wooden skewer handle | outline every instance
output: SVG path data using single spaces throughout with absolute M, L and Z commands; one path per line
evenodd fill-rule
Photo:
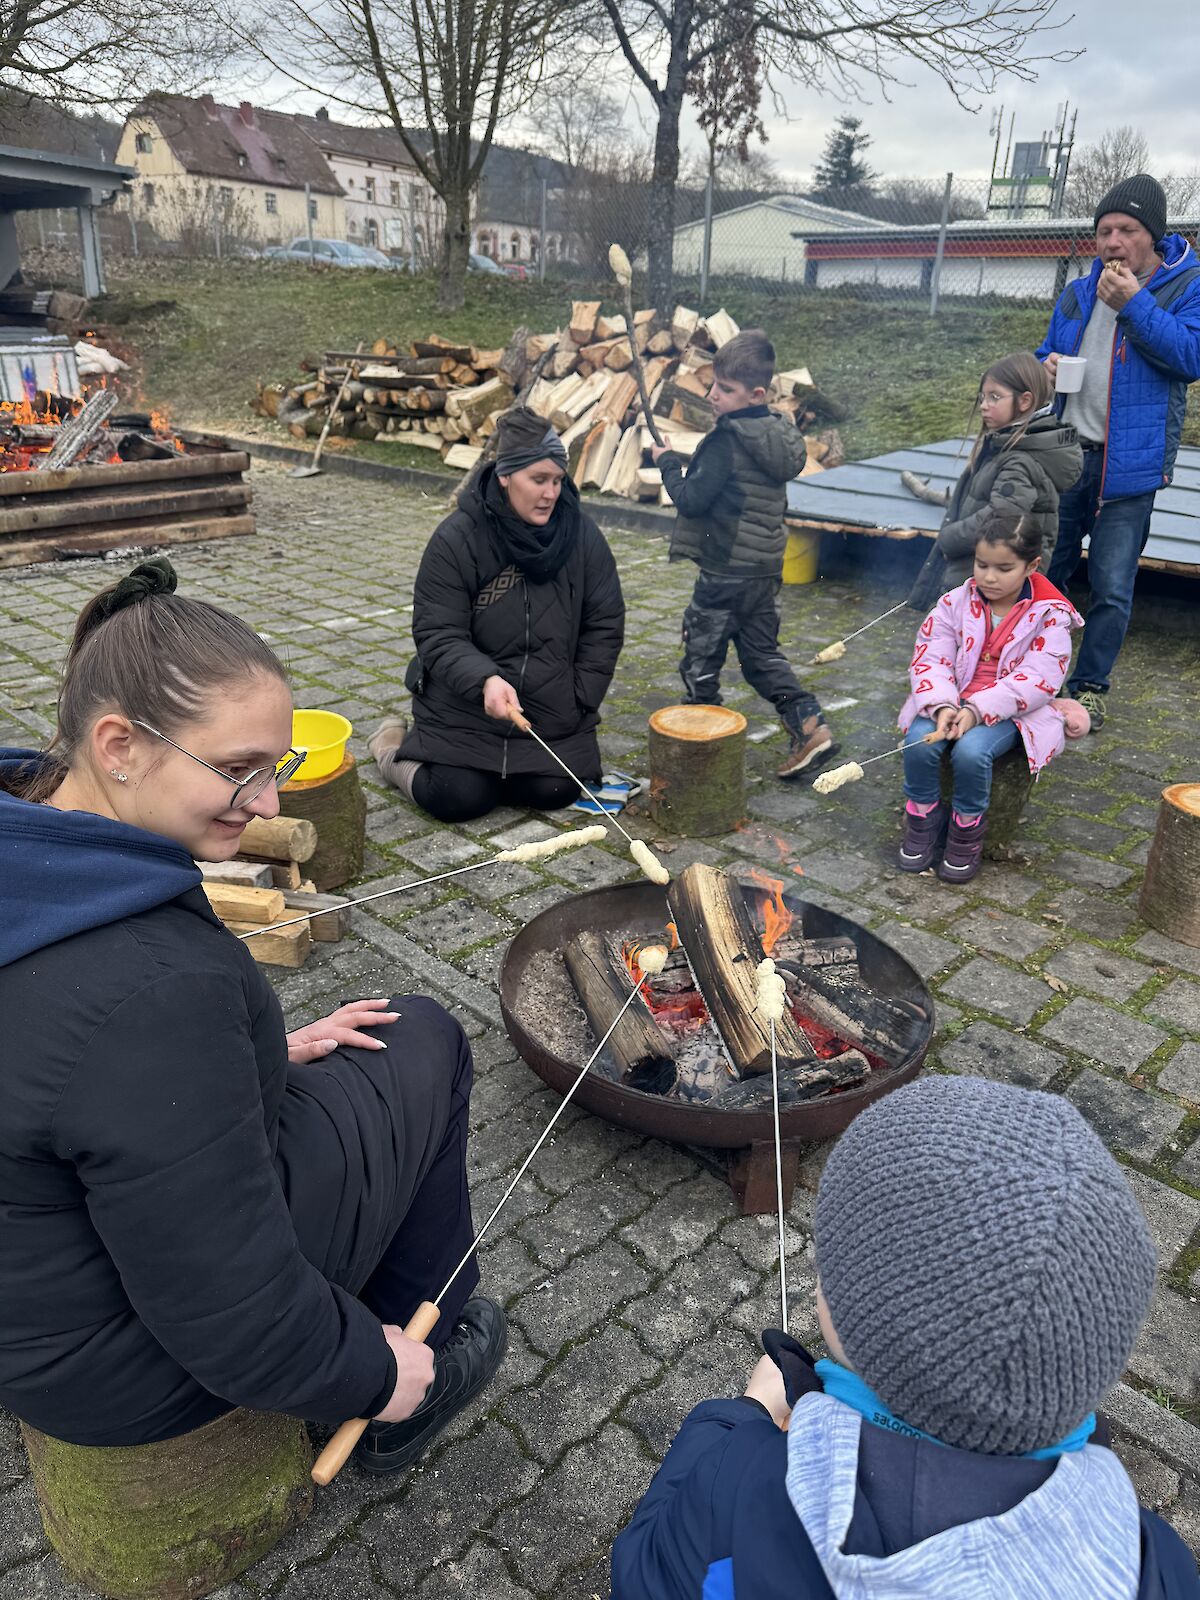
M 345 1465 L 371 1419 L 359 1418 L 347 1421 L 340 1426 L 319 1454 L 312 1468 L 311 1476 L 318 1485 L 327 1486 Z M 441 1313 L 437 1305 L 426 1300 L 419 1307 L 403 1330 L 404 1336 L 423 1343 L 439 1320 Z

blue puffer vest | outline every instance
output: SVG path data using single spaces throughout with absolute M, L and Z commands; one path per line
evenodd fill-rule
M 1179 444 L 1189 383 L 1200 379 L 1200 259 L 1182 236 L 1172 233 L 1159 242 L 1164 265 L 1118 314 L 1112 364 L 1102 498 L 1109 501 L 1158 489 L 1170 482 Z M 1042 360 L 1050 353 L 1076 354 L 1096 301 L 1102 262 L 1098 257 L 1088 275 L 1067 285 L 1054 308 L 1046 338 L 1037 353 Z

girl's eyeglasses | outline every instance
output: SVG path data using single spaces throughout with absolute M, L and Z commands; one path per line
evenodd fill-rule
M 210 764 L 139 719 L 130 719 L 133 724 L 169 744 L 175 749 L 233 785 L 230 808 L 251 803 L 260 796 L 271 783 L 281 786 L 297 773 L 307 756 L 307 751 L 290 749 L 284 759 L 275 767 L 259 768 L 239 779 Z

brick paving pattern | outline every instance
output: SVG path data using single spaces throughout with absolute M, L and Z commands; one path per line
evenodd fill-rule
M 1195 627 L 1165 626 L 1153 601 L 1139 603 L 1103 734 L 1069 750 L 1035 788 L 1015 855 L 961 888 L 904 878 L 890 866 L 901 806 L 897 762 L 827 800 L 773 779 L 784 738 L 731 665 L 725 698 L 750 718 L 748 826 L 726 838 L 663 848 L 644 815 L 627 818 L 677 868 L 691 859 L 774 868 L 817 903 L 846 911 L 904 951 L 936 991 L 940 1027 L 927 1069 L 973 1073 L 1067 1094 L 1128 1168 L 1160 1249 L 1161 1284 L 1128 1375 L 1106 1404 L 1138 1490 L 1200 1551 L 1200 954 L 1149 929 L 1136 916 L 1136 893 L 1163 783 L 1197 777 L 1200 746 L 1192 697 L 1200 663 Z M 691 1153 L 569 1110 L 482 1250 L 483 1286 L 506 1304 L 513 1336 L 499 1379 L 410 1472 L 380 1482 L 346 1469 L 297 1535 L 221 1594 L 223 1599 L 486 1595 L 491 1600 L 604 1600 L 608 1550 L 687 1410 L 705 1396 L 739 1391 L 756 1357 L 756 1333 L 775 1319 L 774 1220 L 740 1218 L 727 1185 Z M 433 496 L 332 475 L 299 484 L 268 466 L 255 468 L 259 536 L 174 552 L 185 592 L 232 607 L 266 633 L 292 670 L 298 704 L 335 707 L 351 718 L 369 800 L 366 893 L 580 821 L 506 811 L 456 829 L 435 824 L 377 783 L 364 740 L 381 713 L 403 706 L 414 566 L 442 508 Z M 495 978 L 507 939 L 530 917 L 571 891 L 637 876 L 625 852 L 601 846 L 539 866 L 514 865 L 437 885 L 357 912 L 352 940 L 318 946 L 302 972 L 273 974 L 291 1026 L 323 1013 L 349 993 L 424 992 L 454 1010 L 471 1036 L 478 1061 L 470 1161 L 477 1217 L 486 1215 L 557 1103 L 516 1055 L 501 1026 Z M 629 604 L 628 643 L 606 708 L 601 743 L 608 765 L 644 774 L 646 714 L 677 699 L 678 628 L 692 577 L 652 534 L 611 532 Z M 76 609 L 121 566 L 88 561 L 0 574 L 0 743 L 35 744 L 52 734 L 55 675 Z M 913 628 L 903 619 L 856 642 L 842 661 L 810 673 L 850 756 L 874 753 L 891 743 Z M 0 1600 L 76 1600 L 42 1534 L 15 1423 L 0 1414 Z M 784 641 L 796 661 L 882 611 L 895 597 L 885 583 L 865 576 L 783 591 Z M 796 1332 L 815 1340 L 810 1213 L 823 1152 L 812 1149 L 788 1219 Z

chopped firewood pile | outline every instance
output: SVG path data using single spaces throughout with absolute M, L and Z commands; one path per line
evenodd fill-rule
M 368 356 L 338 350 L 302 359 L 303 380 L 293 386 L 260 383 L 251 407 L 259 414 L 279 419 L 299 439 L 319 434 L 348 377 L 330 433 L 352 438 L 391 441 L 437 451 L 452 468 L 471 469 L 483 454 L 500 414 L 521 399 L 554 425 L 566 443 L 572 476 L 580 487 L 633 499 L 667 503 L 660 473 L 646 454 L 650 441 L 632 369 L 634 348 L 644 362 L 652 415 L 676 451 L 689 459 L 713 423 L 706 398 L 713 379 L 712 354 L 740 330 L 724 310 L 706 318 L 680 304 L 667 322 L 651 309 L 634 312 L 632 336 L 625 315 L 602 316 L 600 301 L 576 301 L 567 327 L 539 335 L 520 327 L 503 349 L 485 350 L 432 334 L 402 350 L 384 338 L 375 341 Z M 777 373 L 770 394 L 770 406 L 807 431 L 810 471 L 840 464 L 845 455 L 835 428 L 809 433 L 814 424 L 837 422 L 844 413 L 819 393 L 806 367 Z
M 242 836 L 242 853 L 226 863 L 199 862 L 205 893 L 214 913 L 235 935 L 255 935 L 246 940 L 248 950 L 260 963 L 291 968 L 303 967 L 314 942 L 338 942 L 350 932 L 350 902 L 345 897 L 319 892 L 300 870 L 315 855 L 318 842 L 317 829 L 309 820 L 282 816 L 253 819 Z M 311 918 L 313 912 L 331 913 Z M 283 921 L 291 925 L 275 929 Z

